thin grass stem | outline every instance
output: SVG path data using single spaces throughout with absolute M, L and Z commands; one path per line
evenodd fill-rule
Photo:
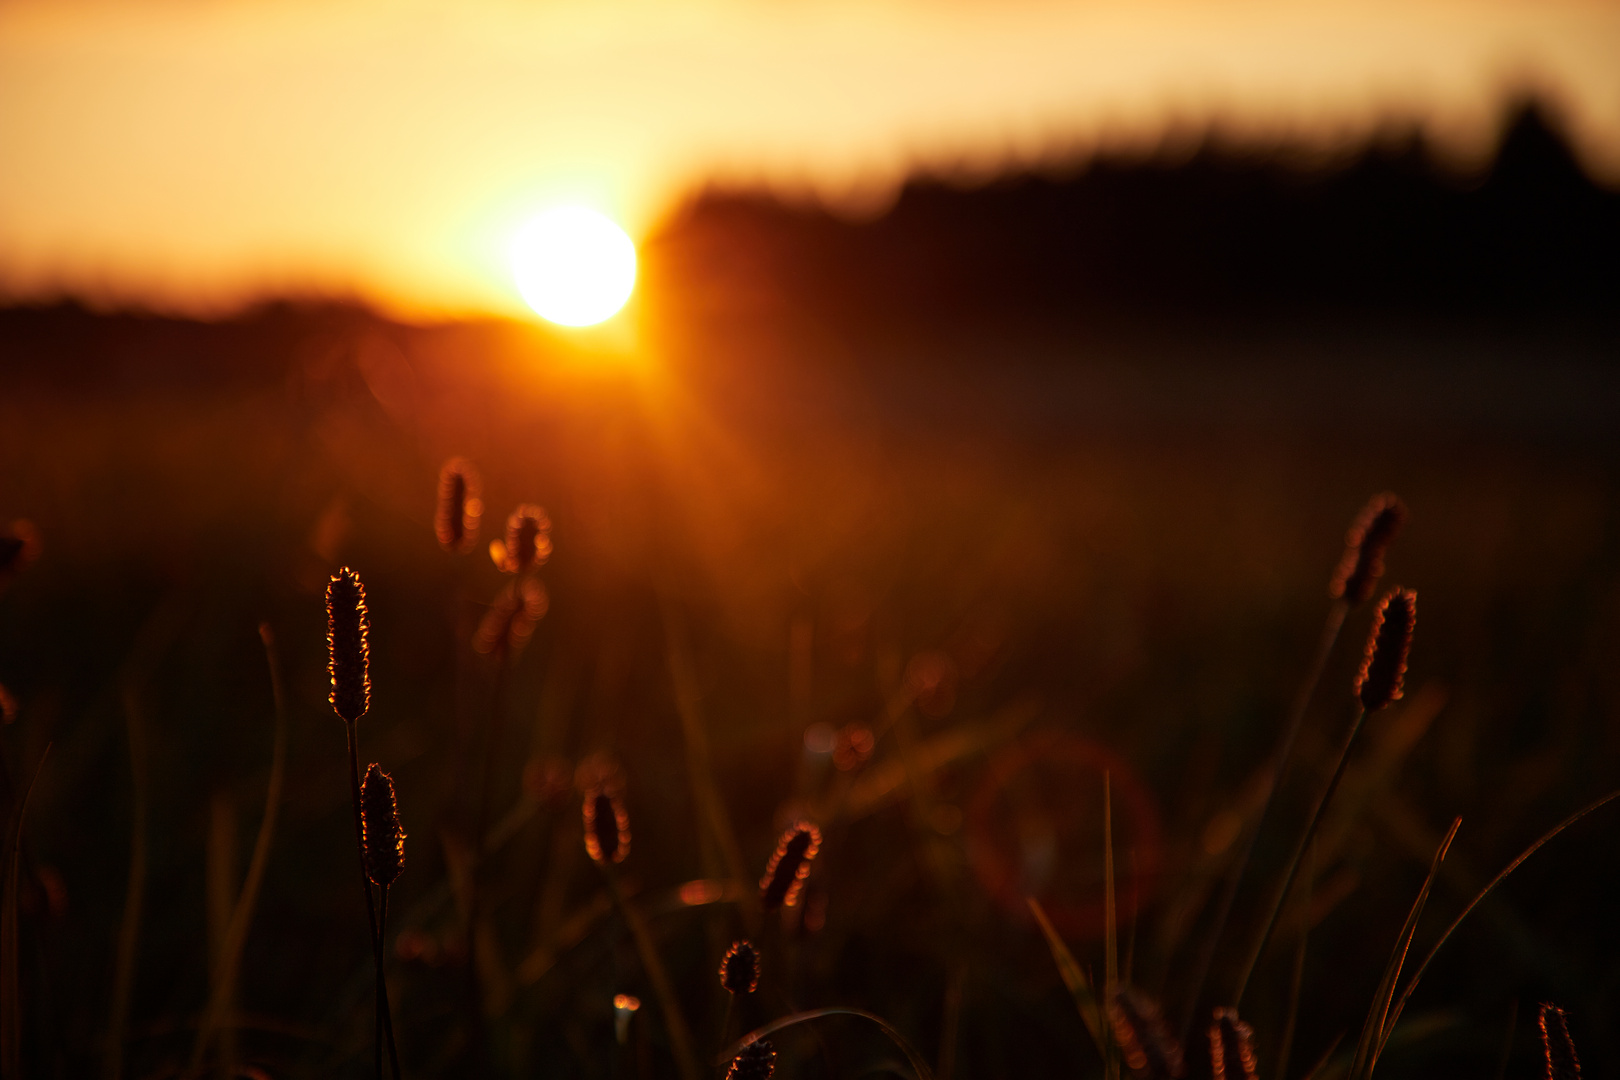
M 1293 884 L 1304 852 L 1313 840 L 1323 814 L 1344 774 L 1351 750 L 1367 716 L 1365 709 L 1359 709 L 1341 748 L 1331 778 L 1319 797 L 1308 819 L 1306 830 L 1292 853 L 1281 885 L 1273 899 L 1267 918 L 1244 966 L 1232 999 L 1232 1007 L 1236 1008 L 1240 1005 L 1250 979 L 1275 927 L 1284 902 Z
M 376 1007 L 384 1017 L 383 1024 L 389 1043 L 388 1049 L 394 1077 L 398 1076 L 397 1054 L 392 1043 L 390 1020 L 387 1016 L 388 1006 L 383 970 L 382 940 L 376 907 L 365 862 L 356 725 L 354 721 L 345 721 L 347 736 L 353 812 L 361 883 L 367 909 L 376 980 Z M 375 1051 L 375 1067 L 377 1078 L 382 1079 L 381 1057 L 383 1040 L 379 1039 Z
M 1284 1025 L 1280 1039 L 1274 1075 L 1278 1080 L 1285 1080 L 1298 1020 L 1311 919 L 1311 896 L 1314 884 L 1316 851 L 1313 846 L 1307 864 L 1300 915 L 1299 937 L 1296 947 Z
M 1215 915 L 1195 965 L 1191 992 L 1186 1004 L 1180 1034 L 1181 1041 L 1185 1044 L 1190 1033 L 1216 949 L 1223 935 L 1243 879 L 1271 805 L 1289 761 L 1311 700 L 1342 629 L 1350 605 L 1341 598 L 1331 605 L 1313 656 L 1289 709 L 1271 765 L 1266 792 L 1254 821 L 1246 831 L 1240 852 L 1227 874 Z

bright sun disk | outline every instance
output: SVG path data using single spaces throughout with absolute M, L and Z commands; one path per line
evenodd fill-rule
M 617 224 L 597 211 L 581 206 L 563 206 L 546 211 L 524 225 L 513 238 L 510 249 L 512 268 L 520 293 L 534 311 L 550 322 L 580 328 L 602 322 L 618 312 L 628 299 L 635 283 L 637 258 L 633 242 Z

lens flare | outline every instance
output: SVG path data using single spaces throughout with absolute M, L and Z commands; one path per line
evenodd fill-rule
M 618 225 L 598 212 L 582 206 L 565 206 L 546 211 L 523 226 L 512 240 L 510 251 L 512 268 L 518 288 L 528 305 L 545 320 L 571 327 L 583 327 L 602 322 L 618 312 L 628 299 L 635 284 L 637 261 L 634 243 Z

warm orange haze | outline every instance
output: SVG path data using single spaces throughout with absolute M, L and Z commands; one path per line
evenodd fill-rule
M 1620 25 L 1616 0 L 0 0 L 0 1080 L 1045 1080 L 1597 1080 L 1620 1068 Z
M 1206 137 L 1334 156 L 1383 128 L 1417 124 L 1463 169 L 1488 158 L 1505 99 L 1532 90 L 1549 102 L 1591 171 L 1620 178 L 1620 6 L 1583 0 L 1178 2 L 769 4 L 706 0 L 671 3 L 261 3 L 254 0 L 61 4 L 16 0 L 0 6 L 0 294 L 12 300 L 72 296 L 198 312 L 219 311 L 263 295 L 354 295 L 404 314 L 528 313 L 506 253 L 523 222 L 560 202 L 594 206 L 642 238 L 682 198 L 703 184 L 758 184 L 861 214 L 883 207 L 909 169 L 971 179 L 1009 168 L 1074 163 L 1098 147 L 1175 155 Z

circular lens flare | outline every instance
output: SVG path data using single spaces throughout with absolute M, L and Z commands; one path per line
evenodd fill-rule
M 524 299 L 537 314 L 551 322 L 575 328 L 603 322 L 621 309 L 634 287 L 637 260 L 633 242 L 617 224 L 598 212 L 582 206 L 563 206 L 547 211 L 525 224 L 512 239 L 510 252 L 514 277 Z

